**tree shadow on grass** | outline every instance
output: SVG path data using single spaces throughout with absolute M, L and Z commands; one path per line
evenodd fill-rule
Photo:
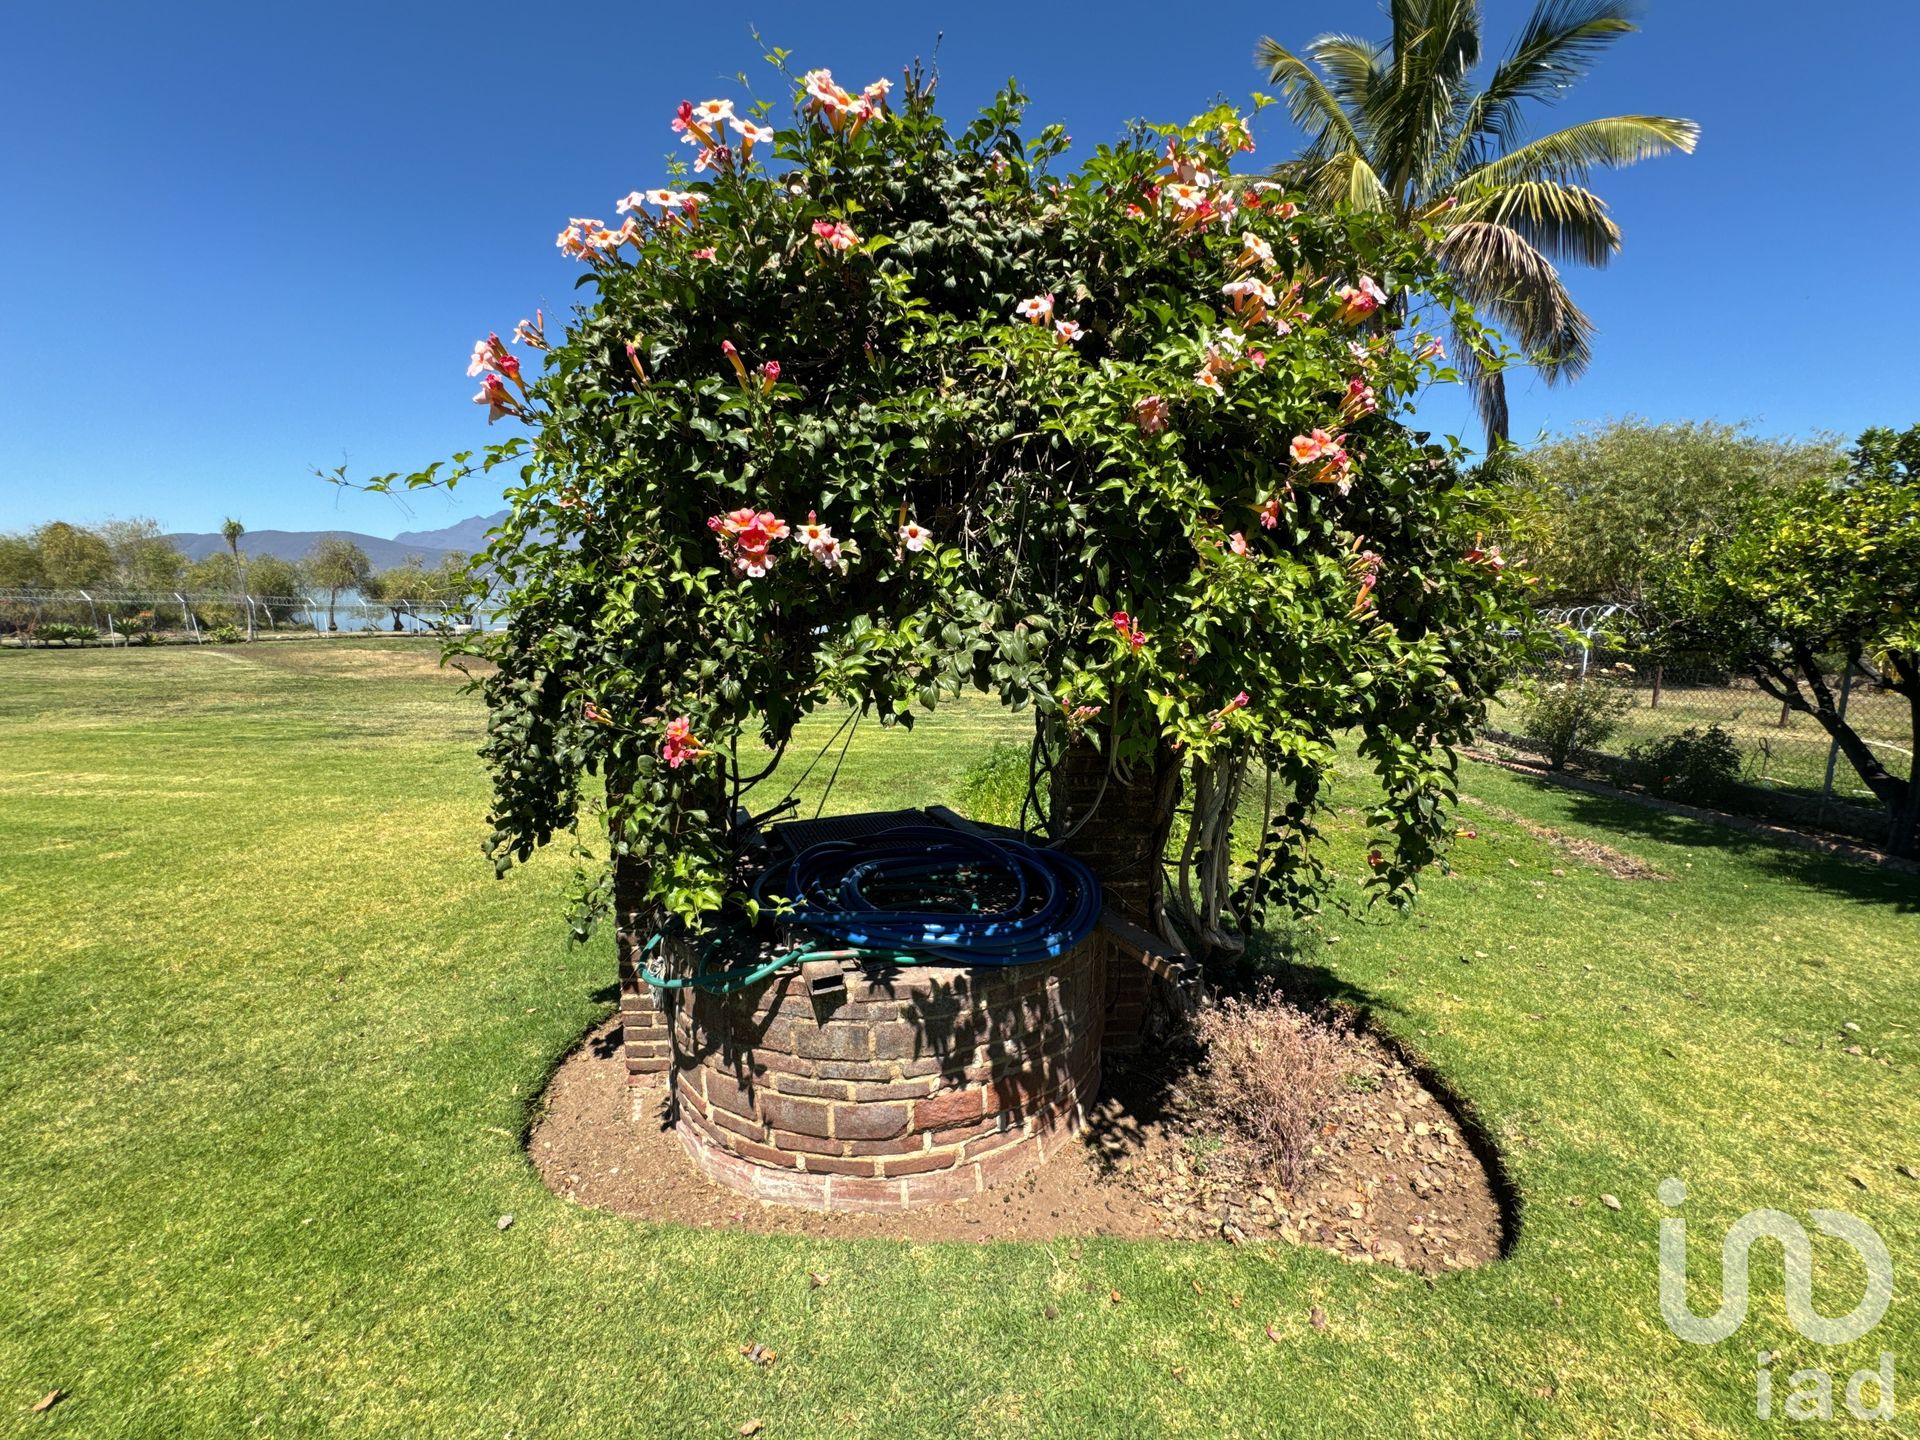
M 1619 834 L 1672 846 L 1738 857 L 1772 879 L 1823 891 L 1849 901 L 1892 908 L 1898 914 L 1920 913 L 1920 875 L 1801 847 L 1769 835 L 1726 826 L 1704 818 L 1636 802 L 1630 798 L 1596 794 L 1509 772 L 1511 779 L 1534 790 L 1564 799 L 1575 821 Z

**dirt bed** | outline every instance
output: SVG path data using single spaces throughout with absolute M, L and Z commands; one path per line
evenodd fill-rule
M 597 1030 L 556 1071 L 529 1141 L 530 1156 L 549 1187 L 566 1199 L 646 1221 L 822 1237 L 873 1237 L 923 1241 L 1043 1240 L 1087 1236 L 1315 1245 L 1351 1259 L 1431 1272 L 1482 1264 L 1501 1253 L 1503 1213 L 1489 1176 L 1450 1114 L 1405 1065 L 1365 1034 L 1348 1032 L 1347 1086 L 1324 1118 L 1308 1175 L 1291 1194 L 1251 1162 L 1234 1140 L 1198 1125 L 1175 1063 L 1113 1065 L 1088 1133 L 1037 1170 L 967 1201 L 882 1215 L 831 1214 L 766 1204 L 717 1186 L 696 1171 L 666 1120 L 664 1085 L 649 1086 L 636 1120 L 621 1054 L 618 1020 Z

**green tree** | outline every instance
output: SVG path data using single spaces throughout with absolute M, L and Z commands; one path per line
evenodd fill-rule
M 431 604 L 435 598 L 435 587 L 429 572 L 423 566 L 420 556 L 408 555 L 399 565 L 372 573 L 361 589 L 368 599 L 389 608 L 394 633 L 404 631 L 403 616 L 414 613 L 423 605 Z
M 304 562 L 305 575 L 311 584 L 327 592 L 327 630 L 337 632 L 336 606 L 341 591 L 366 588 L 372 572 L 368 557 L 357 544 L 340 536 L 323 536 L 310 550 Z
M 1920 429 L 1919 424 L 1902 433 L 1876 428 L 1860 436 L 1841 479 L 1818 478 L 1758 504 L 1732 533 L 1703 540 L 1680 571 L 1654 588 L 1652 615 L 1669 643 L 1708 650 L 1751 675 L 1758 685 L 1789 708 L 1811 716 L 1829 733 L 1863 782 L 1891 812 L 1890 849 L 1905 856 L 1920 852 L 1920 775 L 1900 776 L 1846 720 L 1832 675 L 1834 659 L 1908 701 L 1911 717 L 1907 753 L 1920 747 Z
M 808 711 L 844 702 L 898 726 L 964 688 L 1035 707 L 1042 774 L 1075 771 L 1092 783 L 1055 789 L 1060 834 L 1098 792 L 1114 901 L 1222 947 L 1273 910 L 1311 907 L 1328 875 L 1316 858 L 1323 779 L 1345 734 L 1385 786 L 1367 872 L 1373 895 L 1400 904 L 1446 843 L 1455 758 L 1525 631 L 1524 585 L 1473 538 L 1488 525 L 1486 494 L 1459 471 L 1459 455 L 1406 423 L 1406 404 L 1445 371 L 1426 338 L 1356 282 L 1431 296 L 1473 336 L 1427 246 L 1386 215 L 1293 208 L 1268 180 L 1229 173 L 1248 121 L 1224 106 L 1184 126 L 1140 127 L 1069 174 L 1051 169 L 1068 144 L 1059 125 L 1026 136 L 1012 88 L 961 132 L 947 131 L 923 77 L 853 98 L 819 72 L 806 79 L 796 123 L 769 138 L 757 120 L 708 143 L 705 171 L 619 231 L 581 220 L 561 240 L 588 268 L 564 334 L 533 325 L 475 348 L 486 410 L 535 428 L 455 467 L 510 466 L 520 478 L 486 557 L 507 592 L 506 629 L 472 646 L 499 665 L 483 680 L 495 791 L 489 849 L 502 869 L 578 823 L 589 788 L 604 789 L 613 873 L 588 876 L 582 919 L 618 893 L 629 940 L 666 914 L 708 924 L 738 881 L 727 817 L 756 780 L 738 750 L 785 746 Z M 1241 796 L 1264 809 L 1252 855 L 1231 843 Z M 1167 843 L 1183 784 L 1194 818 L 1171 853 Z
M 1697 543 L 1732 530 L 1752 503 L 1844 469 L 1845 457 L 1839 441 L 1757 438 L 1743 427 L 1708 421 L 1652 422 L 1630 416 L 1542 442 L 1521 455 L 1508 454 L 1498 469 L 1513 491 L 1516 529 L 1511 543 L 1541 582 L 1540 598 L 1562 604 L 1637 603 L 1658 572 L 1684 560 Z
M 97 532 L 62 521 L 53 521 L 33 531 L 32 539 L 47 586 L 60 589 L 103 589 L 113 584 L 115 569 L 113 553 L 107 541 Z
M 443 616 L 454 616 L 466 623 L 472 623 L 474 581 L 471 572 L 472 557 L 458 552 L 451 552 L 441 558 L 427 573 L 427 586 Z
M 32 538 L 18 534 L 0 534 L 0 589 L 23 589 L 40 588 L 46 584 L 46 575 L 39 549 Z
M 127 520 L 108 521 L 98 528 L 112 551 L 116 570 L 115 584 L 123 589 L 145 592 L 172 592 L 182 583 L 188 564 L 185 556 L 162 535 L 158 523 L 150 518 L 137 517 Z
M 1482 7 L 1478 0 L 1390 0 L 1391 36 L 1378 42 L 1342 34 L 1321 35 L 1297 55 L 1269 37 L 1260 41 L 1255 58 L 1286 95 L 1309 144 L 1299 158 L 1280 167 L 1281 177 L 1329 203 L 1389 213 L 1402 223 L 1432 225 L 1438 260 L 1482 316 L 1497 323 L 1551 382 L 1578 377 L 1590 361 L 1593 324 L 1574 302 L 1554 262 L 1604 266 L 1621 245 L 1621 231 L 1588 183 L 1591 172 L 1695 147 L 1699 127 L 1687 120 L 1637 114 L 1590 120 L 1529 140 L 1523 138 L 1528 103 L 1557 101 L 1607 45 L 1634 28 L 1629 0 L 1539 0 L 1511 50 L 1480 85 L 1473 75 L 1482 60 Z M 1491 443 L 1508 435 L 1506 391 L 1501 374 L 1477 362 L 1474 346 L 1457 336 L 1456 358 L 1470 380 Z
M 273 555 L 250 557 L 246 568 L 249 590 L 260 613 L 266 617 L 270 626 L 278 628 L 274 602 L 298 596 L 303 586 L 299 567 L 292 562 Z M 282 604 L 280 610 L 289 611 L 292 607 Z

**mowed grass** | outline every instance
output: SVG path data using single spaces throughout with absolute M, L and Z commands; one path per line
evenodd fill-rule
M 474 754 L 483 716 L 422 646 L 341 640 L 300 646 L 0 655 L 0 1435 L 593 1437 L 768 1436 L 1706 1436 L 1778 1434 L 1788 1370 L 1816 1364 L 1844 1376 L 1892 1351 L 1900 1372 L 1898 1433 L 1913 1433 L 1920 1371 L 1920 1186 L 1896 1168 L 1920 1165 L 1920 882 L 1474 768 L 1465 785 L 1491 807 L 1632 852 L 1672 878 L 1618 882 L 1486 808 L 1410 920 L 1334 908 L 1299 933 L 1301 967 L 1422 1053 L 1480 1113 L 1523 1200 L 1519 1243 L 1508 1261 L 1431 1281 L 1302 1249 L 1106 1242 L 980 1247 L 827 1242 L 637 1225 L 553 1198 L 525 1162 L 518 1139 L 548 1069 L 611 1004 L 611 945 L 564 945 L 562 854 L 497 883 L 478 852 L 487 788 Z M 1866 1340 L 1826 1351 L 1786 1326 L 1777 1249 L 1756 1251 L 1751 1320 L 1726 1344 L 1694 1348 L 1668 1334 L 1656 1304 L 1657 1182 L 1686 1178 L 1697 1310 L 1717 1304 L 1719 1236 L 1746 1209 L 1843 1207 L 1879 1228 L 1897 1267 L 1893 1309 Z M 835 809 L 947 800 L 970 757 L 1025 724 L 978 704 L 940 712 L 910 734 L 861 729 L 830 802 Z M 1851 1309 L 1864 1283 L 1858 1260 L 1821 1240 L 1815 1299 L 1831 1315 Z M 1364 780 L 1342 776 L 1336 863 L 1358 870 Z M 1778 1349 L 1775 1420 L 1754 1418 L 1754 1354 Z M 756 1341 L 780 1356 L 764 1369 L 739 1354 Z M 55 1387 L 68 1396 L 43 1416 L 28 1408 Z

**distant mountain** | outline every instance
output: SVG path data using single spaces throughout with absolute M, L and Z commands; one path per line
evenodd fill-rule
M 469 554 L 483 547 L 486 532 L 503 520 L 508 512 L 503 511 L 489 516 L 470 518 L 436 530 L 404 532 L 390 539 L 344 530 L 303 531 L 247 530 L 240 543 L 245 554 L 295 561 L 305 558 L 321 538 L 340 537 L 355 543 L 364 551 L 375 570 L 396 566 L 413 556 L 429 567 L 451 553 Z M 218 534 L 175 533 L 164 537 L 194 561 L 225 549 L 225 540 Z
M 510 516 L 511 511 L 503 510 L 486 516 L 467 518 L 440 529 L 402 532 L 393 537 L 396 543 L 474 553 L 486 547 L 489 532 Z

